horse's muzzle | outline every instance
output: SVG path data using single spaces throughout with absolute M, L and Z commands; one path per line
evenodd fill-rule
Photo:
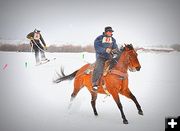
M 136 67 L 136 70 L 139 71 L 140 71 L 141 67 Z

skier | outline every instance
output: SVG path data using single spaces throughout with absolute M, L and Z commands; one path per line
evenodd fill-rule
M 30 44 L 33 49 L 35 52 L 36 65 L 42 64 L 41 63 L 41 62 L 45 62 L 49 60 L 45 57 L 45 50 L 47 50 L 46 44 L 39 30 L 35 29 L 34 31 L 29 33 L 27 36 L 27 37 L 30 41 Z M 39 57 L 39 53 L 41 53 L 41 61 L 40 61 Z M 43 47 L 42 45 L 43 43 Z

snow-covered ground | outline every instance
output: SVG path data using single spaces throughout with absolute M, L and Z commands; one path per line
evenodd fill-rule
M 138 56 L 142 67 L 141 72 L 129 72 L 129 85 L 131 90 L 137 98 L 144 112 L 144 116 L 138 115 L 137 110 L 133 102 L 121 95 L 121 101 L 124 108 L 124 112 L 129 122 L 128 126 L 123 124 L 119 110 L 111 97 L 104 98 L 106 95 L 99 95 L 97 102 L 97 109 L 100 116 L 94 117 L 90 102 L 91 98 L 89 93 L 86 88 L 82 89 L 76 98 L 71 109 L 68 110 L 68 106 L 73 87 L 73 81 L 66 81 L 59 84 L 53 84 L 52 81 L 55 76 L 55 72 L 60 70 L 60 67 L 63 66 L 66 74 L 70 73 L 79 68 L 87 62 L 85 61 L 92 62 L 95 60 L 95 55 L 90 53 L 46 53 L 47 57 L 51 59 L 55 57 L 57 59 L 41 66 L 35 66 L 33 53 L 0 52 L 0 131 L 59 131 L 68 130 L 66 131 L 76 130 L 95 131 L 99 130 L 106 131 L 110 130 L 113 131 L 130 131 L 134 130 L 141 131 L 163 131 L 165 128 L 165 117 L 172 116 L 176 116 L 180 115 L 180 106 L 179 102 L 180 96 L 180 83 L 179 76 L 180 60 L 179 62 L 180 54 L 176 52 L 166 53 L 146 53 L 140 52 Z

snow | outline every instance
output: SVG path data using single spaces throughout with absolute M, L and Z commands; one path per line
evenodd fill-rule
M 57 84 L 53 84 L 52 80 L 56 77 L 55 72 L 60 70 L 60 67 L 63 66 L 66 74 L 72 73 L 74 71 L 79 68 L 87 62 L 94 62 L 95 58 L 95 54 L 92 53 L 46 53 L 46 56 L 51 59 L 55 57 L 57 59 L 41 66 L 35 66 L 34 53 L 4 52 L 0 52 L 0 113 L 0 131 L 38 131 L 81 130 L 91 131 L 104 130 L 102 131 L 110 130 L 117 131 L 115 130 L 129 131 L 133 130 L 144 131 L 159 131 L 165 129 L 165 117 L 172 116 L 176 116 L 180 115 L 179 95 L 180 89 L 179 73 L 180 61 L 179 63 L 180 53 L 176 52 L 166 53 L 147 53 L 139 52 L 138 57 L 142 67 L 141 71 L 137 72 L 129 72 L 129 85 L 131 90 L 134 94 L 142 107 L 145 116 L 138 115 L 135 105 L 131 100 L 121 95 L 121 100 L 124 110 L 124 112 L 129 122 L 129 125 L 124 125 L 118 108 L 111 97 L 104 98 L 106 95 L 98 95 L 97 104 L 97 108 L 99 115 L 98 117 L 94 117 L 90 102 L 91 96 L 85 87 L 79 93 L 73 103 L 71 109 L 68 110 L 69 101 L 73 88 L 73 81 L 67 81 Z M 7 63 L 7 66 L 4 70 L 3 68 Z

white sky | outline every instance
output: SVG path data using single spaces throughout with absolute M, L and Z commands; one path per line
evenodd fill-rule
M 114 37 L 116 38 L 118 45 L 127 42 L 132 42 L 138 45 L 147 44 L 171 44 L 180 43 L 180 30 L 179 26 L 180 20 L 180 0 L 48 0 L 1 0 L 0 3 L 0 39 L 25 39 L 27 33 L 34 30 L 36 28 L 41 30 L 45 40 L 49 43 L 60 42 L 64 43 L 77 44 L 92 44 L 95 38 L 103 32 L 105 26 L 112 26 L 114 30 Z

